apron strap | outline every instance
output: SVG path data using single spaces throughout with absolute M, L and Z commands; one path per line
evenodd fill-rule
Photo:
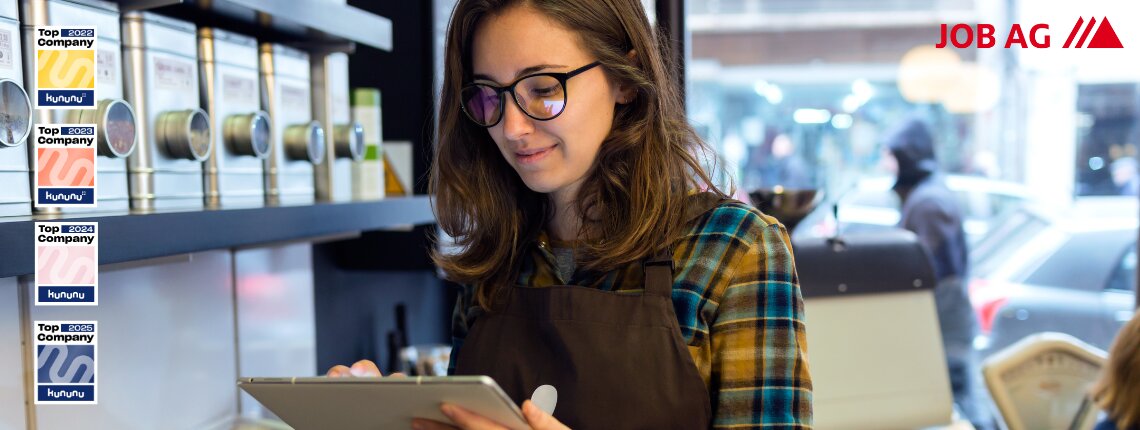
M 645 293 L 651 295 L 656 295 L 671 299 L 671 293 L 673 282 L 673 273 L 674 267 L 671 247 L 666 247 L 647 260 L 643 264 L 643 269 L 645 277 L 644 284 Z

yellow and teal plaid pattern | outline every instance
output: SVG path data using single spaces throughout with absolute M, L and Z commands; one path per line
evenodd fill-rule
M 787 232 L 776 220 L 741 202 L 726 201 L 695 217 L 690 231 L 672 248 L 675 267 L 672 297 L 682 334 L 710 394 L 714 417 L 712 428 L 736 429 L 810 429 L 812 422 L 812 386 L 808 366 L 803 304 Z M 624 293 L 641 293 L 644 279 L 641 264 L 632 264 L 620 270 L 607 273 L 575 273 L 572 279 L 561 279 L 547 237 L 540 236 L 529 261 L 521 269 L 518 285 L 533 287 L 571 284 Z M 469 286 L 460 295 L 453 318 L 453 346 L 457 351 L 468 330 L 467 311 L 473 304 Z

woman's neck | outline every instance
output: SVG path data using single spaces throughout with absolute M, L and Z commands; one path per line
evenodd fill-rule
M 576 241 L 580 232 L 581 222 L 581 217 L 578 213 L 575 198 L 580 184 L 574 183 L 549 194 L 554 207 L 554 214 L 547 226 L 548 234 L 555 240 L 566 242 Z

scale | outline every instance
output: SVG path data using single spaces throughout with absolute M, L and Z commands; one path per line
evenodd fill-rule
M 995 402 L 1009 430 L 1050 429 L 1068 430 L 1092 429 L 1099 412 L 1088 395 L 1089 387 L 1098 380 L 1106 357 L 1106 353 L 1071 336 L 1062 333 L 1046 332 L 1027 337 L 986 360 L 983 366 L 983 375 Z

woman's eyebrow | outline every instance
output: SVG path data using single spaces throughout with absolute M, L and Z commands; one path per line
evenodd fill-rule
M 562 65 L 541 64 L 538 65 L 527 67 L 516 72 L 515 76 L 511 80 L 530 74 L 539 72 L 547 69 L 564 68 L 568 66 Z M 471 77 L 475 80 L 484 80 L 497 83 L 499 83 L 486 74 L 475 74 Z

